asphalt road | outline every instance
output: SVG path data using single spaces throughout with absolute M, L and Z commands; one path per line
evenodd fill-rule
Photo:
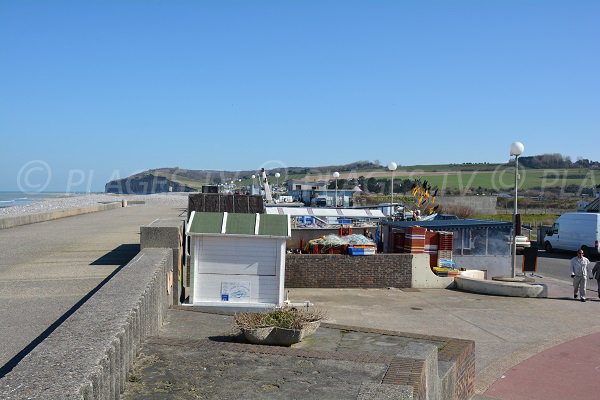
M 180 209 L 167 206 L 133 206 L 0 230 L 0 342 L 0 377 L 4 375 L 38 343 L 46 337 L 122 266 L 126 265 L 139 251 L 139 236 L 140 226 L 145 225 L 160 217 L 175 217 L 182 213 Z
M 568 253 L 554 253 L 550 254 L 542 250 L 538 254 L 538 264 L 537 273 L 546 276 L 561 280 L 570 281 L 570 259 L 575 255 Z
M 539 250 L 537 267 L 535 275 L 551 278 L 566 282 L 572 282 L 572 278 L 570 276 L 570 259 L 576 256 L 575 252 L 558 252 L 548 253 L 543 250 Z M 596 280 L 589 280 L 587 286 L 588 290 L 597 291 L 598 287 Z M 518 256 L 517 265 L 521 265 L 521 256 Z M 591 261 L 591 266 L 593 266 L 596 261 Z

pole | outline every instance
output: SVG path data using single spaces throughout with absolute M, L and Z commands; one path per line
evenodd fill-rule
M 338 207 L 338 196 L 337 192 L 338 190 L 337 182 L 337 178 L 335 178 L 335 207 Z
M 392 169 L 391 186 L 391 201 L 390 216 L 393 217 L 394 211 L 394 186 L 393 188 L 394 180 L 394 172 Z
M 516 274 L 516 247 L 517 225 L 517 217 L 518 209 L 517 205 L 518 193 L 518 154 L 515 157 L 515 177 L 514 200 L 513 225 L 513 230 L 511 250 L 512 262 L 512 278 L 515 278 Z

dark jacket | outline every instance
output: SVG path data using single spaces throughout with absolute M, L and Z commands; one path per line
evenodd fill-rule
M 600 262 L 596 262 L 595 266 L 593 267 L 592 272 L 593 277 L 597 280 L 600 280 Z

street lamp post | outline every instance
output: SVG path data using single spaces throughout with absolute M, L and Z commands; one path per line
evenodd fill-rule
M 276 172 L 275 175 L 276 179 L 277 187 L 279 187 L 279 179 L 281 175 L 279 172 Z
M 338 207 L 338 200 L 337 189 L 338 191 L 337 181 L 340 175 L 337 171 L 333 173 L 333 177 L 335 178 L 335 207 Z
M 397 168 L 397 164 L 393 161 L 388 164 L 388 168 L 391 172 L 391 201 L 390 216 L 393 217 L 394 211 L 394 199 L 393 201 L 394 193 L 394 189 L 393 184 L 394 186 L 394 172 Z
M 513 226 L 513 231 L 511 247 L 512 265 L 512 272 L 511 276 L 513 279 L 516 275 L 516 245 L 518 210 L 517 204 L 518 194 L 518 180 L 519 176 L 518 171 L 518 157 L 523 153 L 524 149 L 524 145 L 520 142 L 515 142 L 511 144 L 510 156 L 515 156 L 515 176 L 514 199 Z

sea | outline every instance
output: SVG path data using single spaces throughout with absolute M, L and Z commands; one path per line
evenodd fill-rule
M 29 193 L 20 192 L 0 191 L 0 208 L 16 206 L 22 206 L 50 199 L 70 197 L 83 195 L 85 193 L 65 193 L 51 192 Z

